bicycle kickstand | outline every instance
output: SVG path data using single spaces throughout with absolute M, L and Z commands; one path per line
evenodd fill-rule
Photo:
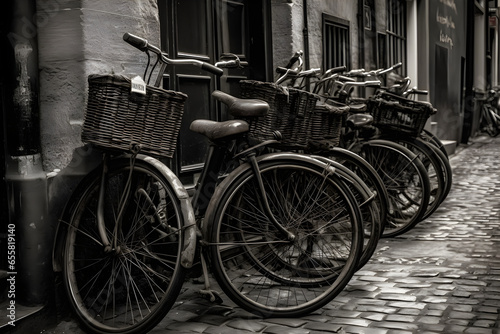
M 208 270 L 206 262 L 205 257 L 202 252 L 201 256 L 201 262 L 203 273 L 204 279 L 205 289 L 201 289 L 199 292 L 203 297 L 207 299 L 211 302 L 213 303 L 222 304 L 223 302 L 222 298 L 221 298 L 219 293 L 211 288 L 209 279 Z

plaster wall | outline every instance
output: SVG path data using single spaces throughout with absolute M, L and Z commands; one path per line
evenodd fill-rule
M 80 138 L 86 100 L 87 76 L 94 73 L 142 74 L 145 61 L 145 55 L 122 41 L 123 32 L 130 32 L 146 38 L 154 43 L 159 44 L 160 37 L 159 20 L 156 0 L 109 0 L 105 1 L 91 0 L 37 0 L 40 80 L 40 95 L 41 139 L 44 171 L 64 168 L 70 163 L 74 149 L 82 145 Z

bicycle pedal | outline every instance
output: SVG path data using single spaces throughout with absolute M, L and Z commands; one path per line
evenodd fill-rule
M 220 304 L 224 303 L 218 292 L 213 290 L 200 290 L 199 292 L 202 296 L 208 300 L 213 303 Z

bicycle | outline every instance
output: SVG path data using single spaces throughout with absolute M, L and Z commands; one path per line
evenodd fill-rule
M 422 131 L 427 119 L 435 110 L 428 103 L 411 100 L 407 97 L 418 94 L 427 94 L 427 91 L 419 90 L 415 88 L 409 88 L 411 80 L 407 77 L 396 81 L 394 85 L 387 87 L 377 87 L 377 92 L 368 98 L 357 99 L 354 101 L 367 103 L 369 112 L 373 115 L 373 125 L 378 129 L 367 136 L 371 138 L 379 138 L 392 141 L 404 146 L 417 155 L 426 168 L 431 184 L 430 199 L 426 212 L 421 219 L 425 219 L 433 213 L 445 199 L 451 188 L 451 167 L 446 155 L 431 143 L 440 143 L 431 133 Z M 353 77 L 374 77 L 381 80 L 383 75 L 387 74 L 401 66 L 401 62 L 388 68 L 369 71 L 359 70 L 354 70 L 339 76 L 327 78 L 335 81 L 335 85 L 325 82 L 319 82 L 330 87 L 330 94 L 333 86 L 338 88 L 332 92 L 339 97 L 351 94 L 342 90 L 342 85 L 355 85 L 351 83 Z
M 381 229 L 384 237 L 395 236 L 406 232 L 423 219 L 429 205 L 430 195 L 430 183 L 426 169 L 413 152 L 391 140 L 375 139 L 370 129 L 368 135 L 364 133 L 371 122 L 371 116 L 360 114 L 366 112 L 366 104 L 353 105 L 349 103 L 350 95 L 355 87 L 380 87 L 380 81 L 357 82 L 352 76 L 363 75 L 364 69 L 350 71 L 345 74 L 345 65 L 337 68 L 330 69 L 321 76 L 313 73 L 311 78 L 315 79 L 313 92 L 320 95 L 328 101 L 334 100 L 349 104 L 352 115 L 347 118 L 345 133 L 339 134 L 341 141 L 333 142 L 331 146 L 340 146 L 356 153 L 366 161 L 357 163 L 358 165 L 367 163 L 374 168 L 384 184 L 388 195 L 388 213 L 385 223 Z M 278 72 L 284 74 L 280 77 L 281 82 L 285 82 L 287 76 L 293 79 L 306 77 L 300 72 L 277 68 Z M 334 160 L 335 152 L 331 149 L 320 153 Z M 373 175 L 362 180 L 368 183 L 374 179 Z
M 208 273 L 209 266 L 223 291 L 239 306 L 260 316 L 298 317 L 325 306 L 344 288 L 354 273 L 362 250 L 361 214 L 354 196 L 334 163 L 295 153 L 259 153 L 267 146 L 279 142 L 274 139 L 255 144 L 247 139 L 248 123 L 237 119 L 220 122 L 196 119 L 189 129 L 205 136 L 211 142 L 205 164 L 192 198 L 172 171 L 154 156 L 172 156 L 175 149 L 176 124 L 162 124 L 161 128 L 136 128 L 154 118 L 164 119 L 173 115 L 176 123 L 182 115 L 182 103 L 188 97 L 183 94 L 147 86 L 145 95 L 130 94 L 130 81 L 118 77 L 89 77 L 90 86 L 105 83 L 98 89 L 97 98 L 112 84 L 111 105 L 108 109 L 96 108 L 93 121 L 87 124 L 87 116 L 93 109 L 88 107 L 82 138 L 104 152 L 101 165 L 83 178 L 69 200 L 58 228 L 54 259 L 62 268 L 63 283 L 71 307 L 83 326 L 89 331 L 103 333 L 144 333 L 153 328 L 169 311 L 180 292 L 187 271 L 199 260 L 205 279 L 205 288 L 200 292 L 212 301 L 220 300 L 216 291 L 211 289 Z M 172 59 L 145 39 L 126 33 L 123 40 L 147 54 L 149 63 L 150 52 L 154 53 L 161 64 L 160 77 L 167 65 L 193 65 L 217 75 L 223 73 L 219 67 L 193 59 Z M 212 95 L 238 117 L 266 115 L 269 105 L 261 100 L 243 100 L 216 90 Z M 154 115 L 150 106 L 167 95 L 167 115 Z M 131 114 L 141 120 L 117 119 L 115 123 L 104 117 L 120 117 Z M 119 124 L 109 136 L 101 134 L 114 124 Z M 135 107 L 142 108 L 143 113 L 133 112 Z M 118 88 L 127 98 L 114 93 Z M 158 129 L 161 138 L 153 138 Z M 132 138 L 124 134 L 132 130 Z M 167 150 L 162 144 L 167 138 Z M 91 108 L 94 97 L 89 96 Z
M 479 121 L 480 130 L 488 134 L 489 136 L 494 137 L 498 136 L 500 133 L 500 115 L 496 106 L 498 99 L 498 93 L 495 89 L 490 89 L 484 98 L 476 98 L 477 101 L 482 101 L 481 110 L 480 114 Z
M 431 184 L 431 198 L 429 207 L 423 219 L 429 217 L 446 198 L 452 186 L 452 172 L 447 152 L 442 143 L 434 134 L 424 128 L 425 123 L 430 115 L 437 111 L 428 103 L 413 100 L 418 95 L 427 95 L 428 91 L 418 89 L 414 87 L 410 88 L 411 80 L 409 76 L 395 81 L 393 85 L 381 88 L 369 99 L 371 112 L 376 116 L 376 126 L 381 130 L 379 136 L 399 143 L 407 147 L 419 156 L 429 173 Z M 382 76 L 401 66 L 401 62 L 386 69 L 380 69 L 358 74 L 365 77 L 373 76 L 382 80 Z

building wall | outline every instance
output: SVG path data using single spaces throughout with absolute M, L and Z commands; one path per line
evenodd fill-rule
M 123 32 L 131 32 L 145 37 L 159 45 L 159 21 L 156 0 L 108 0 L 104 1 L 94 0 L 47 0 L 37 1 L 39 21 L 38 27 L 40 74 L 40 94 L 41 136 L 44 170 L 62 169 L 70 163 L 75 148 L 81 146 L 80 135 L 83 119 L 88 75 L 94 73 L 136 74 L 143 72 L 144 57 L 141 53 L 122 41 Z
M 358 67 L 359 50 L 357 18 L 357 2 L 340 0 L 307 0 L 307 28 L 309 43 L 309 54 L 310 68 L 322 68 L 322 14 L 324 13 L 350 21 L 350 36 L 352 49 L 351 58 L 353 69 Z M 297 51 L 305 49 L 303 32 L 304 26 L 304 0 L 272 0 L 272 20 L 273 42 L 273 59 L 274 67 L 283 66 L 287 63 L 289 58 Z

